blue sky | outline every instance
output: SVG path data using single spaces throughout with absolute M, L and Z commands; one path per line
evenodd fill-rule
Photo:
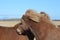
M 0 19 L 4 19 L 15 18 L 21 18 L 21 17 L 25 12 L 27 9 L 33 9 L 38 11 L 39 12 L 43 11 L 47 13 L 51 18 L 52 19 L 60 19 L 60 0 L 0 0 Z

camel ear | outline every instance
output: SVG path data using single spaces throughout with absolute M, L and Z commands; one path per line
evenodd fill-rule
M 45 16 L 48 15 L 44 12 L 40 12 L 41 16 Z

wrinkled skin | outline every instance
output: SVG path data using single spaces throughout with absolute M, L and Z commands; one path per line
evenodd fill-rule
M 37 16 L 35 12 L 34 14 L 34 10 L 32 13 L 31 10 L 28 10 L 24 16 L 21 18 L 26 22 L 24 23 L 30 26 L 25 26 L 29 28 L 27 29 L 30 29 L 33 33 L 35 36 L 37 40 L 60 40 L 60 28 L 56 28 L 56 27 L 51 21 L 48 15 L 47 15 L 43 12 L 42 11 L 40 15 L 37 14 Z M 25 28 L 24 30 L 26 30 Z M 32 14 L 33 14 L 33 15 L 32 16 Z

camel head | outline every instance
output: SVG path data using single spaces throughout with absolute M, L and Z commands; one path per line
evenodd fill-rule
M 25 30 L 31 29 L 29 28 L 30 26 L 31 25 L 26 23 L 28 22 L 31 22 L 32 21 L 36 23 L 38 23 L 42 20 L 49 23 L 50 21 L 51 23 L 50 18 L 45 12 L 43 12 L 37 13 L 36 11 L 32 10 L 27 10 L 23 16 L 22 15 L 21 24 L 17 29 L 17 32 L 21 33 L 20 34 Z

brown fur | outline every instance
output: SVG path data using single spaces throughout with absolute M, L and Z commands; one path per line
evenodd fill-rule
M 19 35 L 21 31 L 21 34 L 24 34 L 24 32 L 26 36 L 27 35 L 29 39 L 30 40 L 34 40 L 34 36 L 35 37 L 33 33 L 31 31 L 28 26 L 22 18 L 21 21 L 20 25 L 15 25 L 19 27 L 16 29 L 19 29 L 20 31 L 17 30 L 17 31 Z
M 0 26 L 0 40 L 32 40 L 34 38 L 29 38 L 33 36 L 31 35 L 32 36 L 28 36 L 28 32 L 26 35 L 26 31 L 24 34 L 20 35 L 18 35 L 18 33 L 16 31 L 17 27 L 20 26 L 20 23 L 19 23 L 14 26 L 16 27 L 10 27 L 12 28 L 8 27 L 4 27 Z
M 32 16 L 28 15 L 25 15 L 22 17 L 26 24 L 31 26 L 26 26 L 29 27 L 30 29 L 34 34 L 37 39 L 38 40 L 60 40 L 60 29 L 59 28 L 55 28 L 57 27 L 49 20 L 51 19 L 48 19 L 46 15 L 44 15 L 40 14 L 40 22 L 36 22 L 29 18 Z M 33 14 L 32 12 L 31 14 Z M 35 13 L 34 15 L 36 15 Z M 37 16 L 39 16 L 38 14 Z M 41 15 L 42 15 L 42 16 L 41 17 Z

